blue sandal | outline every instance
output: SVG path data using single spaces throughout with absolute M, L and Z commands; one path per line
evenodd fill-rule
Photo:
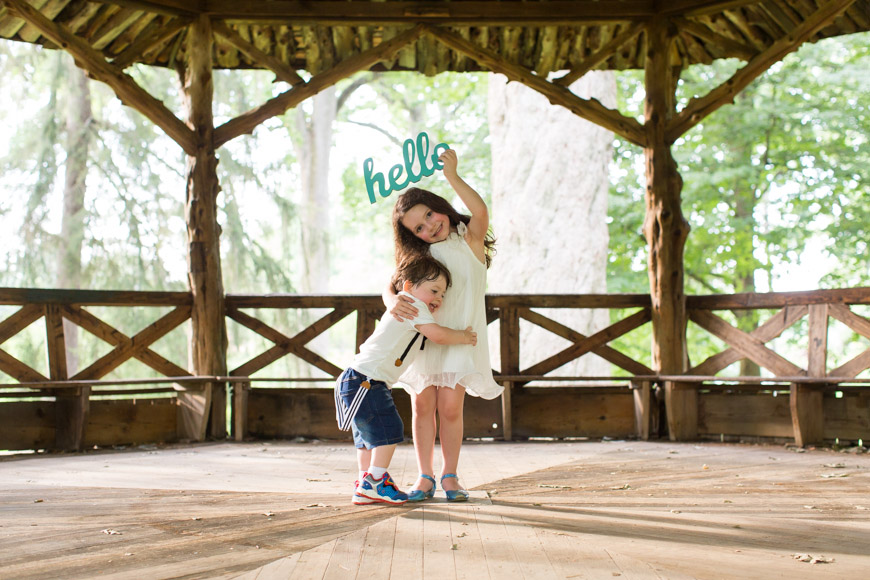
M 422 478 L 431 481 L 432 485 L 431 489 L 427 491 L 416 489 L 410 490 L 408 493 L 408 502 L 420 502 L 434 497 L 436 486 L 436 480 L 431 476 L 424 474 L 420 474 L 420 478 Z
M 465 489 L 453 490 L 445 490 L 446 497 L 448 502 L 464 502 L 469 500 L 469 494 Z M 442 485 L 443 489 L 443 480 L 449 478 L 454 478 L 458 480 L 458 475 L 451 473 L 450 474 L 446 474 L 441 477 Z

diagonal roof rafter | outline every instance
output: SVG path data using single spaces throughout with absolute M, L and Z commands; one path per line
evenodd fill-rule
M 39 30 L 44 35 L 74 57 L 79 66 L 83 68 L 94 78 L 110 86 L 121 101 L 133 107 L 154 122 L 188 154 L 192 154 L 196 149 L 196 137 L 193 131 L 188 127 L 160 101 L 148 93 L 120 68 L 106 61 L 103 55 L 66 28 L 51 21 L 23 0 L 3 0 L 8 9 Z
M 478 46 L 449 30 L 429 25 L 422 25 L 426 32 L 444 44 L 478 62 L 494 72 L 503 74 L 511 80 L 515 80 L 544 95 L 552 103 L 565 107 L 574 113 L 611 131 L 637 145 L 644 146 L 647 141 L 642 125 L 634 119 L 623 115 L 619 112 L 608 108 L 595 99 L 584 99 L 577 96 L 565 87 L 553 83 L 520 66 L 505 61 L 493 52 Z
M 831 0 L 808 18 L 798 27 L 775 42 L 768 48 L 754 57 L 742 68 L 722 84 L 712 90 L 705 96 L 691 100 L 687 106 L 670 120 L 665 137 L 670 144 L 674 142 L 709 115 L 724 105 L 733 102 L 734 97 L 777 62 L 795 50 L 848 9 L 857 0 Z

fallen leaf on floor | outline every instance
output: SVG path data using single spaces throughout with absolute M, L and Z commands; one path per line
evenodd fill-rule
M 191 519 L 195 521 L 200 521 L 202 518 L 198 516 L 193 516 Z
M 670 510 L 670 513 L 678 514 L 683 513 L 679 510 Z
M 809 554 L 801 554 L 797 553 L 793 554 L 793 558 L 802 562 L 807 562 L 812 564 L 825 563 L 833 563 L 835 558 L 829 558 L 825 556 L 821 555 L 817 556 L 813 556 Z
M 320 503 L 316 503 L 314 504 L 309 504 L 304 507 L 306 507 L 310 508 L 321 507 L 329 507 L 328 505 Z
M 705 465 L 702 465 L 702 469 L 706 470 L 710 468 L 709 467 L 707 464 L 703 464 Z
M 733 503 L 733 501 L 725 499 L 723 503 Z
M 35 498 L 34 503 L 41 503 L 45 501 L 42 499 L 36 499 Z
M 275 515 L 273 512 L 269 511 L 265 512 L 262 514 L 267 517 L 271 517 Z
M 462 538 L 462 537 L 466 537 L 468 534 L 464 532 L 461 532 L 463 533 L 457 535 L 457 537 Z
M 542 488 L 563 489 L 571 489 L 571 486 L 560 485 L 548 484 L 538 484 L 538 487 Z
M 328 479 L 320 479 L 306 478 L 306 481 L 309 482 L 329 482 L 332 480 Z
M 126 553 L 125 552 L 124 556 L 131 556 L 135 554 L 133 553 L 128 553 L 130 552 Z
M 631 489 L 631 486 L 628 484 L 623 484 L 625 485 L 609 488 L 612 490 L 627 490 Z
M 118 531 L 111 529 L 104 529 L 101 531 L 103 534 L 112 535 L 122 535 L 122 533 Z
M 452 544 L 452 548 L 450 549 L 454 550 L 458 550 L 458 544 Z
M 816 506 L 810 505 L 804 505 L 803 507 L 806 509 L 817 509 Z
M 829 474 L 821 474 L 821 477 L 826 478 L 842 478 L 847 477 L 850 475 L 847 473 L 833 473 Z
M 825 464 L 822 466 L 829 468 L 844 468 L 847 466 L 843 463 L 832 463 L 830 464 Z
M 870 510 L 870 508 L 863 506 L 857 505 L 859 506 L 854 506 L 859 510 Z

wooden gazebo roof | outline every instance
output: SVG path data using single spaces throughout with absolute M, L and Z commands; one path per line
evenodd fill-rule
M 642 36 L 643 23 L 656 16 L 671 17 L 678 30 L 670 61 L 682 67 L 728 57 L 748 60 L 787 36 L 826 6 L 839 3 L 820 0 L 522 0 L 384 1 L 354 0 L 256 0 L 241 2 L 226 0 L 119 0 L 97 1 L 69 0 L 25 0 L 49 20 L 74 34 L 120 68 L 136 63 L 168 67 L 185 60 L 187 28 L 200 14 L 207 14 L 213 22 L 213 68 L 230 69 L 285 68 L 317 74 L 350 57 L 379 45 L 414 25 L 447 26 L 451 32 L 502 60 L 542 75 L 561 70 L 571 70 L 570 80 L 591 69 L 643 69 L 645 58 Z M 427 35 L 423 35 L 389 60 L 372 65 L 377 70 L 416 70 L 425 74 L 486 69 L 481 63 Z M 811 40 L 870 30 L 870 0 L 856 0 L 846 11 L 812 35 Z M 0 37 L 57 48 L 56 40 L 46 37 L 43 31 L 12 14 L 15 3 L 0 1 Z

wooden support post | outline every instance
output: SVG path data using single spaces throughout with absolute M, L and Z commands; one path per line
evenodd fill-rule
M 499 313 L 501 374 L 506 375 L 514 375 L 519 373 L 519 314 L 516 308 L 501 308 Z M 505 441 L 512 441 L 512 392 L 516 383 L 506 380 L 503 384 L 505 389 L 502 395 L 502 417 L 503 437 Z
M 689 227 L 681 211 L 681 195 L 682 181 L 666 135 L 667 124 L 675 112 L 675 89 L 679 74 L 669 63 L 670 47 L 676 32 L 667 18 L 655 17 L 647 26 L 645 79 L 646 93 L 645 112 L 646 144 L 646 215 L 643 230 L 649 246 L 649 261 L 648 268 L 652 309 L 653 343 L 652 363 L 655 370 L 663 374 L 682 374 L 688 367 L 686 339 L 686 301 L 684 291 L 683 255 Z M 691 439 L 697 436 L 697 418 L 696 395 L 691 387 L 682 388 L 666 382 L 665 389 L 670 439 L 675 440 Z
M 823 388 L 824 382 L 816 384 L 792 384 L 790 388 L 790 407 L 796 445 L 802 447 L 823 442 L 824 437 Z M 809 305 L 808 322 L 809 329 L 808 364 L 807 372 L 809 376 L 822 378 L 826 376 L 827 330 L 828 308 L 826 304 Z
M 213 87 L 211 58 L 213 41 L 210 19 L 203 14 L 190 26 L 187 38 L 187 61 L 182 80 L 184 98 L 190 127 L 196 135 L 196 152 L 187 158 L 186 177 L 186 215 L 188 238 L 188 279 L 193 301 L 191 318 L 190 369 L 197 375 L 225 376 L 227 340 L 219 244 L 220 228 L 217 221 L 217 196 L 220 190 L 216 170 L 217 162 L 214 144 L 214 126 L 212 109 Z M 185 389 L 179 393 L 179 437 L 199 441 L 205 438 L 210 416 L 211 427 L 207 435 L 216 438 L 226 438 L 226 384 L 209 384 L 196 388 Z
M 633 392 L 636 432 L 638 439 L 645 441 L 649 439 L 652 414 L 651 410 L 651 406 L 654 402 L 651 398 L 651 383 L 648 381 L 631 381 L 631 387 Z
M 88 420 L 90 387 L 82 387 L 73 389 L 58 389 L 54 391 L 55 397 L 55 446 L 58 450 L 77 451 L 82 450 Z M 59 305 L 48 303 L 45 307 L 45 317 L 49 372 L 49 378 L 54 381 L 69 379 L 66 359 L 66 344 L 62 318 Z
M 234 440 L 239 442 L 244 441 L 247 433 L 247 424 L 248 398 L 250 387 L 250 382 L 232 382 L 233 402 L 232 408 L 233 432 Z

